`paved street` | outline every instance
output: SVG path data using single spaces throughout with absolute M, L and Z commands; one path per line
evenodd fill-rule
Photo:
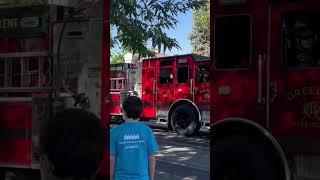
M 160 149 L 159 153 L 157 156 L 156 180 L 162 180 L 166 179 L 175 180 L 209 180 L 210 172 L 210 153 L 209 144 L 210 142 L 207 134 L 201 134 L 198 136 L 192 137 L 188 137 L 180 136 L 172 132 L 164 130 L 158 129 L 153 129 L 158 142 Z

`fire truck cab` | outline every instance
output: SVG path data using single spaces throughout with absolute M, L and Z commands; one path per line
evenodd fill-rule
M 183 134 L 188 136 L 197 133 L 200 129 L 204 131 L 208 131 L 210 127 L 210 114 L 209 107 L 210 93 L 209 88 L 210 81 L 209 58 L 207 57 L 190 54 L 183 55 L 162 57 L 150 58 L 144 59 L 136 64 L 127 64 L 111 65 L 111 72 L 111 115 L 115 118 L 121 116 L 120 105 L 124 98 L 129 94 L 140 96 L 144 104 L 141 120 L 147 124 L 153 126 L 162 126 L 171 128 L 179 134 Z
M 164 124 L 171 128 L 176 132 L 188 136 L 197 133 L 202 126 L 202 130 L 209 130 L 209 113 L 210 115 L 209 106 L 210 93 L 209 88 L 209 57 L 188 54 L 187 55 L 171 56 L 167 57 L 143 59 L 142 64 L 142 99 L 144 103 L 143 118 L 146 119 L 156 119 L 155 124 Z
M 217 180 L 229 178 L 233 176 L 237 179 L 286 179 L 313 179 L 320 178 L 320 149 L 317 143 L 320 137 L 319 124 L 320 105 L 319 101 L 320 93 L 319 69 L 320 51 L 320 26 L 318 22 L 320 15 L 320 2 L 312 0 L 295 0 L 291 1 L 279 0 L 218 0 L 213 2 L 212 13 L 213 17 L 212 26 L 213 33 L 212 40 L 214 48 L 211 56 L 214 63 L 211 68 L 212 79 L 211 88 L 211 107 L 212 159 L 212 172 Z

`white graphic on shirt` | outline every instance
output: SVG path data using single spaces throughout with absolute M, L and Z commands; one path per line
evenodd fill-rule
M 136 140 L 140 139 L 139 134 L 125 134 L 124 136 L 124 140 Z
M 137 149 L 141 147 L 141 144 L 145 144 L 145 141 L 144 140 L 140 140 L 140 138 L 139 134 L 125 134 L 123 137 L 123 141 L 119 142 L 119 145 L 124 145 L 124 150 L 131 149 Z

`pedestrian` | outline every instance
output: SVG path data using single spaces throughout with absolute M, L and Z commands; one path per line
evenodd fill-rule
M 87 111 L 79 109 L 68 109 L 58 114 L 42 126 L 40 136 L 40 160 L 41 180 L 93 180 L 96 176 L 103 158 L 106 153 L 107 141 L 106 130 L 97 116 Z
M 116 127 L 111 130 L 110 141 L 110 180 L 154 180 L 154 177 L 156 161 L 155 155 L 158 150 L 158 146 L 156 140 L 152 131 L 149 127 L 139 121 L 143 106 L 141 99 L 135 96 L 130 96 L 125 99 L 122 105 L 121 109 L 123 117 L 125 121 L 124 123 Z

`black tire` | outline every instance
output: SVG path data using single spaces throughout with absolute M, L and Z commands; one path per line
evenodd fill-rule
M 284 169 L 281 165 L 281 161 L 274 151 L 262 144 L 257 141 L 252 141 L 252 138 L 245 136 L 230 136 L 232 137 L 225 138 L 217 142 L 211 144 L 211 160 L 212 164 L 211 169 L 212 176 L 214 180 L 281 180 L 285 180 Z
M 0 168 L 0 180 L 5 180 L 5 171 L 6 173 L 5 169 Z
M 175 108 L 171 116 L 171 125 L 174 131 L 180 134 L 187 136 L 191 136 L 197 133 L 199 133 L 198 132 L 200 128 L 200 123 L 198 119 L 198 115 L 194 107 L 188 104 L 184 104 Z

